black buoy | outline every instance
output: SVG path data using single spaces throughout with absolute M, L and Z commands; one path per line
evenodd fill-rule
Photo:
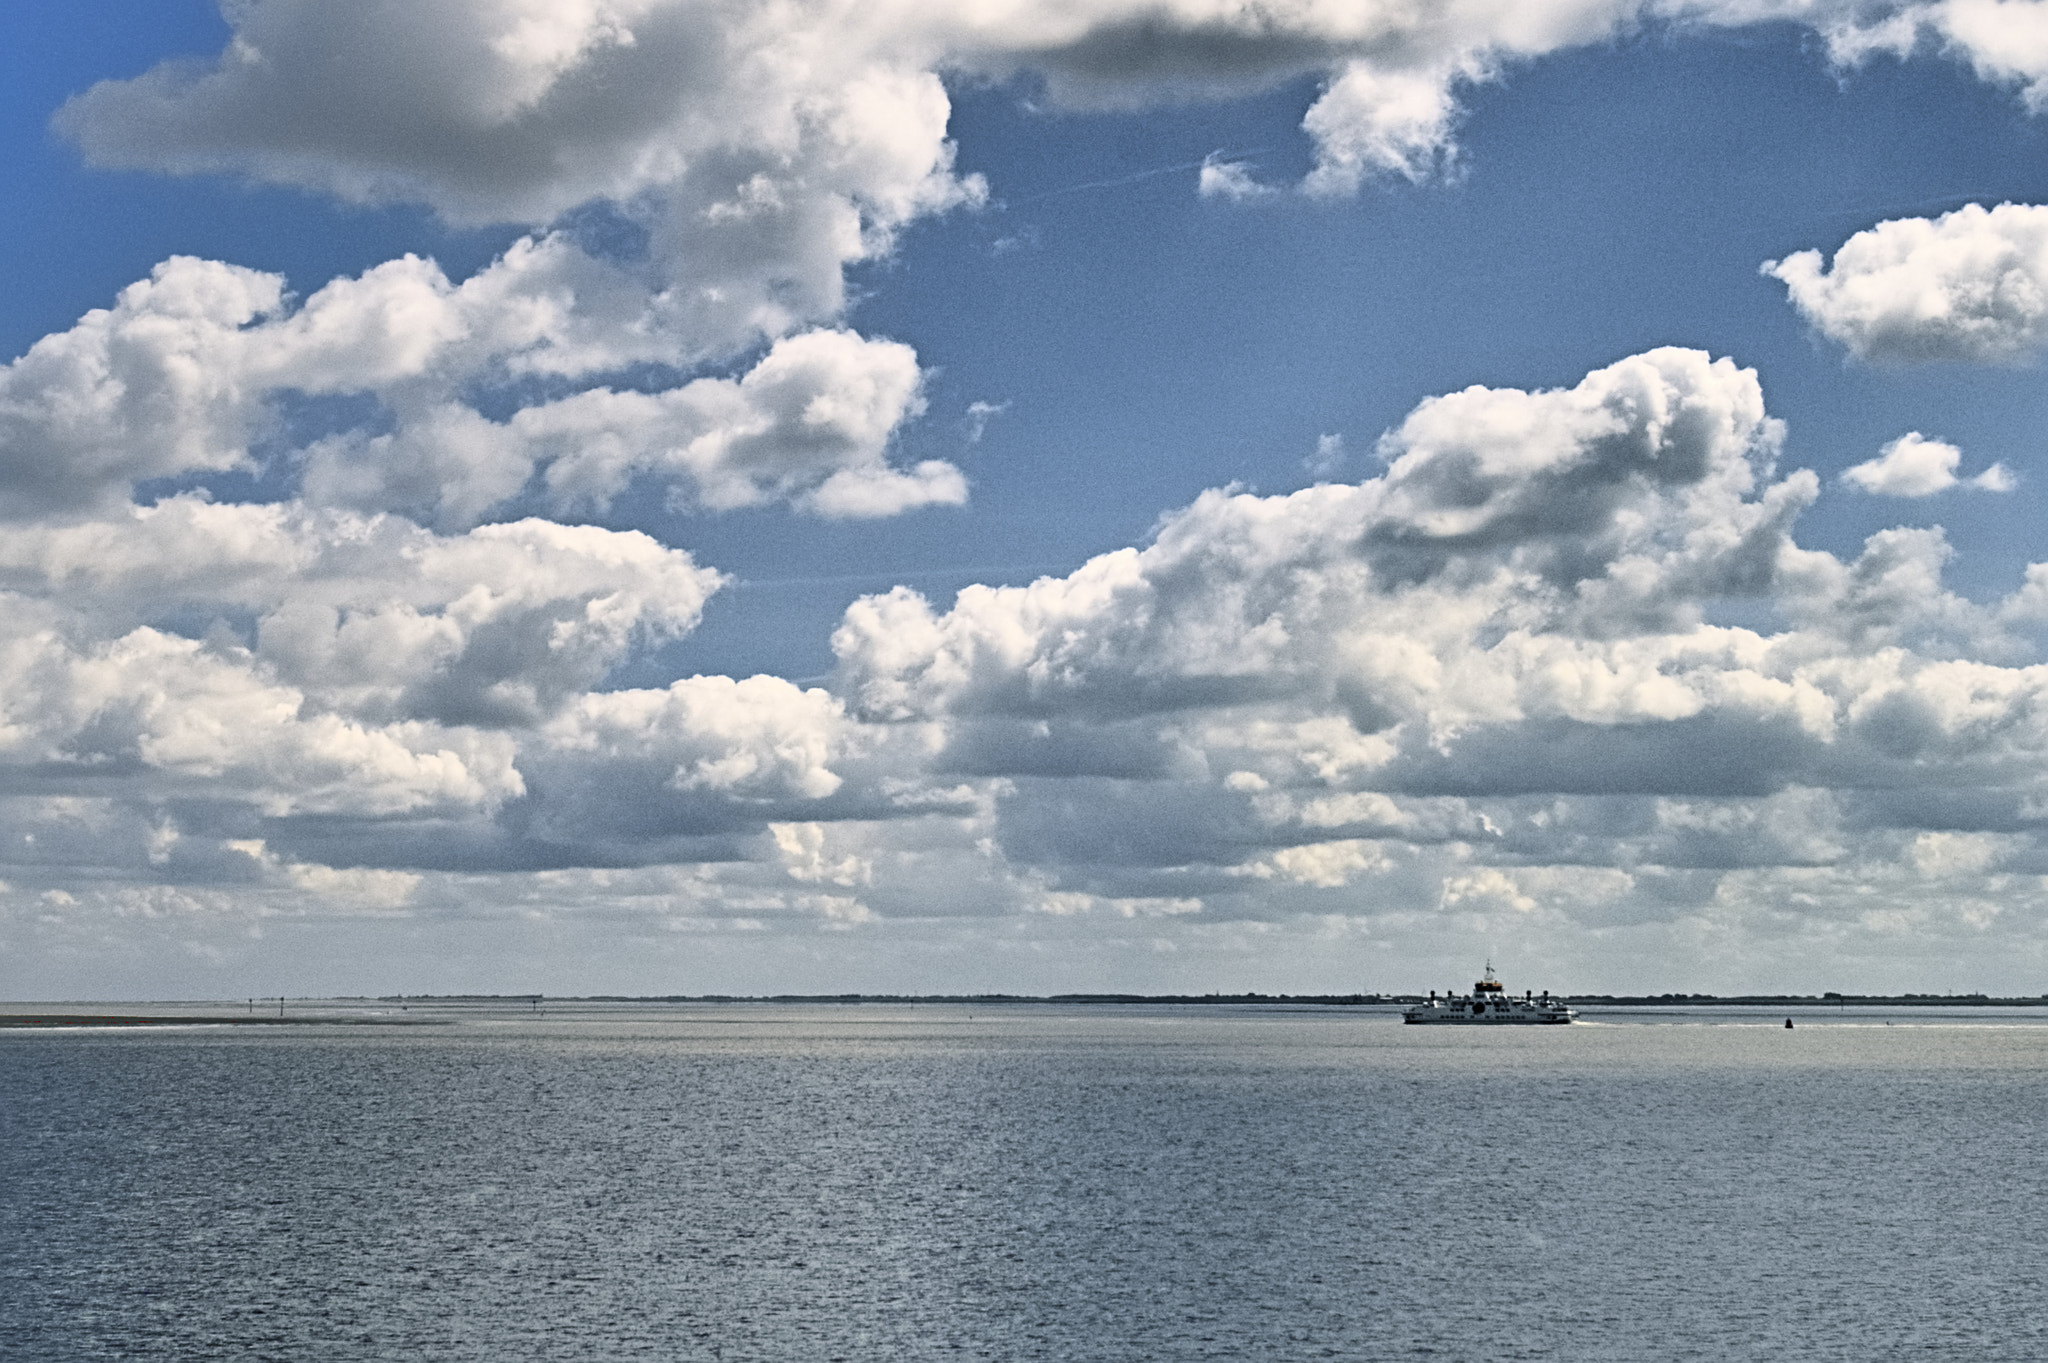
M 1785 1029 L 1792 1029 L 1794 1025 L 1792 1019 L 1786 1018 L 1784 1025 Z

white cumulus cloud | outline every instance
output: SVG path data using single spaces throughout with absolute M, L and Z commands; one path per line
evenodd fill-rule
M 886 249 L 892 233 L 919 215 L 978 198 L 982 185 L 953 171 L 942 71 L 1039 73 L 1055 100 L 1086 107 L 1239 94 L 1307 74 L 1326 82 L 1303 124 L 1317 159 L 1303 186 L 1313 194 L 1349 194 L 1369 177 L 1426 178 L 1453 158 L 1458 89 L 1524 61 L 1662 22 L 1737 26 L 1780 19 L 1812 25 L 1844 64 L 1880 51 L 1909 51 L 1925 32 L 2036 103 L 2048 62 L 2036 7 L 2016 0 L 1954 0 L 1876 9 L 1852 0 L 1773 4 L 1744 0 L 1542 0 L 1419 6 L 1387 0 L 1273 6 L 1241 0 L 1091 0 L 1063 5 L 899 0 L 853 8 L 810 0 L 766 10 L 742 0 L 448 0 L 336 10 L 315 0 L 251 0 L 227 11 L 234 37 L 215 60 L 168 62 L 133 80 L 102 82 L 66 105 L 58 124 L 99 165 L 240 173 L 368 201 L 423 201 L 453 221 L 543 223 L 592 200 L 619 205 L 647 229 L 652 254 L 697 301 L 745 299 L 739 311 L 787 309 L 775 332 L 837 311 L 842 267 Z M 1210 193 L 1247 184 L 1229 162 L 1204 177 Z
M 1318 196 L 1353 195 L 1369 175 L 1391 175 L 1418 182 L 1435 172 L 1450 149 L 1456 110 L 1453 81 L 1478 73 L 1458 70 L 1389 70 L 1368 61 L 1349 64 L 1305 115 L 1303 126 L 1317 145 L 1317 164 L 1304 183 L 1304 190 Z
M 1967 480 L 1957 478 L 1956 471 L 1962 454 L 1956 446 L 1921 436 L 1920 432 L 1910 432 L 1884 445 L 1878 458 L 1853 466 L 1842 474 L 1844 481 L 1865 492 L 1902 497 L 1925 497 L 1959 485 L 1992 492 L 2009 492 L 2017 485 L 2014 476 L 2000 463 Z
M 827 328 L 783 337 L 737 378 L 705 377 L 652 393 L 595 387 L 491 421 L 468 403 L 468 387 L 508 368 L 561 375 L 637 357 L 586 333 L 573 302 L 527 291 L 568 248 L 548 243 L 514 252 L 457 288 L 433 264 L 408 257 L 329 284 L 294 309 L 279 277 L 192 258 L 174 258 L 68 331 L 47 337 L 0 373 L 0 513 L 17 517 L 109 508 L 127 501 L 136 482 L 257 466 L 256 440 L 277 428 L 278 404 L 292 395 L 370 395 L 379 401 L 369 423 L 312 440 L 296 452 L 308 501 L 469 525 L 520 496 L 538 474 L 543 496 L 559 510 L 605 506 L 637 476 L 658 480 L 677 502 L 726 509 L 780 499 L 827 516 L 877 516 L 966 499 L 965 478 L 942 460 L 898 470 L 887 458 L 896 431 L 923 411 L 923 374 L 910 347 Z
M 2032 597 L 1978 608 L 1942 587 L 1947 545 L 1939 531 L 1882 531 L 1849 561 L 1798 547 L 1792 521 L 1818 490 L 1812 474 L 1773 470 L 1783 438 L 1750 372 L 1692 351 L 1658 350 L 1622 361 L 1559 391 L 1474 388 L 1423 402 L 1381 442 L 1390 464 L 1380 478 L 1275 497 L 1213 492 L 1165 521 L 1153 541 L 1020 588 L 967 588 L 943 611 L 904 589 L 855 603 L 836 636 L 840 692 L 868 725 L 937 733 L 933 771 L 996 781 L 988 837 L 1034 903 L 1070 906 L 1130 898 L 1199 897 L 1205 916 L 1301 912 L 1318 891 L 1615 924 L 1696 912 L 1716 880 L 1741 868 L 1888 865 L 1921 829 L 2009 827 L 2043 798 L 2038 763 L 2048 747 L 2048 672 L 2000 622 L 2030 617 Z M 1782 623 L 1768 630 L 1710 623 L 1709 601 L 1757 601 Z M 889 903 L 881 860 L 869 902 Z
M 1798 311 L 1823 333 L 1861 358 L 1885 362 L 1959 361 L 2009 363 L 2032 357 L 2048 337 L 2048 207 L 2006 203 L 1990 209 L 1972 203 L 1936 219 L 1893 219 L 1851 236 L 1827 263 L 1816 249 L 1764 264 L 1764 272 L 1784 282 Z
M 1202 161 L 1198 177 L 1198 193 L 1204 198 L 1219 198 L 1237 202 L 1244 202 L 1269 196 L 1277 192 L 1273 187 L 1258 181 L 1251 165 L 1247 162 L 1222 159 L 1220 153 L 1213 153 Z

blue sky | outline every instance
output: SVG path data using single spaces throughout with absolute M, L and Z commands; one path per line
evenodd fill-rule
M 1549 4 L 1519 10 L 1165 6 L 830 8 L 639 0 L 449 0 L 343 24 L 306 0 L 257 0 L 228 21 L 206 4 L 29 7 L 8 21 L 0 342 L 9 356 L 0 473 L 14 617 L 0 835 L 0 989 L 16 997 L 461 989 L 632 991 L 1421 988 L 1489 953 L 1563 989 L 2041 989 L 2044 891 L 2040 544 L 2048 167 L 2026 0 L 1749 11 Z

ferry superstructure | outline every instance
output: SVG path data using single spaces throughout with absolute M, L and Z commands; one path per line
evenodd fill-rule
M 1475 983 L 1472 994 L 1461 996 L 1446 993 L 1440 1000 L 1433 990 L 1428 1002 L 1416 1004 L 1404 1010 L 1403 1022 L 1411 1024 L 1514 1025 L 1566 1024 L 1573 1021 L 1575 1013 L 1560 1000 L 1552 1000 L 1547 990 L 1540 997 L 1530 991 L 1521 999 L 1511 998 L 1497 979 L 1489 962 L 1481 979 Z

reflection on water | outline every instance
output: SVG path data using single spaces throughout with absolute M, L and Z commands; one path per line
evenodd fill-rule
M 1595 1025 L 1526 1030 L 1407 1028 L 1371 1009 L 904 1006 L 408 1007 L 402 1029 L 348 1025 L 0 1032 L 0 1349 L 7 1359 L 1250 1359 L 2043 1358 L 2048 1162 L 2039 1139 L 2048 1033 L 2037 1010 L 1805 1010 L 1681 1010 L 1593 1013 Z M 323 1015 L 359 1021 L 380 1008 L 355 1004 Z

